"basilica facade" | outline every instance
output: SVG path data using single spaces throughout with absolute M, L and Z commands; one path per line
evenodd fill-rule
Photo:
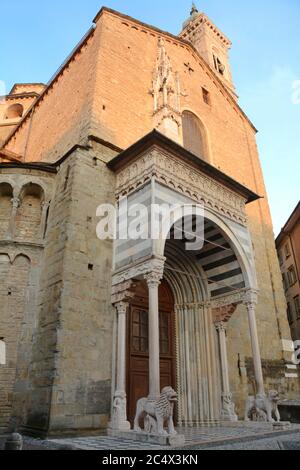
M 271 390 L 277 390 L 282 398 L 295 398 L 299 393 L 299 376 L 292 363 L 291 337 L 266 190 L 255 139 L 257 130 L 240 107 L 230 68 L 229 53 L 231 42 L 207 16 L 193 8 L 178 37 L 107 8 L 97 14 L 90 29 L 48 84 L 17 84 L 0 103 L 0 316 L 0 430 L 18 429 L 30 434 L 44 436 L 129 431 L 133 425 L 137 401 L 141 398 L 157 399 L 164 387 L 172 387 L 179 395 L 174 417 L 179 426 L 211 425 L 244 419 L 245 404 L 249 395 L 265 396 Z M 164 224 L 156 237 L 150 236 L 139 239 L 101 238 L 98 233 L 99 208 L 108 205 L 120 208 L 125 198 L 129 207 L 139 203 L 150 212 L 153 205 L 169 204 L 175 207 L 172 222 Z M 195 235 L 198 245 L 192 251 L 187 249 L 187 229 L 177 238 L 174 229 L 183 218 L 183 206 L 191 221 L 191 231 L 198 223 L 202 231 Z

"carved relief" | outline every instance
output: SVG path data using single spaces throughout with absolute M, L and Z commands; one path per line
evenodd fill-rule
M 116 273 L 113 277 L 112 281 L 112 285 L 115 286 L 123 283 L 129 280 L 138 278 L 145 275 L 151 273 L 153 277 L 153 275 L 157 275 L 157 278 L 162 279 L 163 275 L 164 269 L 165 258 L 156 258 L 154 259 L 147 260 L 142 263 L 124 270 L 120 273 Z
M 235 221 L 246 226 L 247 220 L 245 210 L 245 199 L 202 173 L 198 170 L 192 168 L 187 164 L 175 157 L 158 150 L 153 150 L 141 158 L 118 173 L 117 178 L 117 195 L 125 195 L 134 190 L 155 176 L 157 181 L 195 201 L 208 205 L 223 216 L 225 215 Z
M 164 45 L 164 40 L 160 37 L 158 44 L 158 52 L 156 64 L 153 76 L 151 93 L 153 97 L 154 107 L 154 127 L 156 128 L 169 137 L 177 141 L 179 140 L 179 128 L 181 124 L 180 97 L 180 86 L 178 73 L 173 73 L 171 62 Z
M 229 322 L 232 316 L 235 312 L 237 308 L 237 304 L 232 304 L 224 306 L 212 309 L 213 321 L 218 324 L 218 327 L 224 323 L 222 322 Z
M 161 435 L 168 435 L 173 436 L 177 434 L 174 425 L 173 419 L 174 409 L 174 405 L 177 401 L 177 394 L 172 387 L 165 387 L 162 391 L 160 398 L 156 401 L 149 400 L 148 398 L 143 398 L 138 401 L 134 426 L 134 432 L 142 432 L 140 425 L 140 420 L 144 417 L 144 432 L 148 434 Z M 164 423 L 167 422 L 167 430 L 164 429 Z
M 234 304 L 236 308 L 238 304 L 243 304 L 250 294 L 248 293 L 253 291 L 252 290 L 246 289 L 239 289 L 241 290 L 236 290 L 236 291 L 215 299 L 211 300 L 211 305 L 212 309 L 216 311 L 217 314 L 219 312 L 218 311 L 224 307 L 228 307 L 228 305 L 230 309 Z

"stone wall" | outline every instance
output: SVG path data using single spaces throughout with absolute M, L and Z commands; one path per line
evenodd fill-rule
M 43 246 L 44 242 L 40 232 L 41 220 L 40 214 L 42 211 L 41 200 L 36 199 L 27 204 L 26 214 L 22 209 L 28 188 L 37 187 L 44 193 L 44 198 L 51 199 L 51 187 L 53 174 L 48 174 L 41 171 L 28 170 L 17 168 L 6 168 L 1 165 L 0 170 L 0 319 L 0 336 L 6 344 L 6 362 L 0 366 L 0 431 L 7 431 L 8 427 L 12 428 L 25 420 L 27 395 L 30 389 L 29 374 L 33 339 L 37 316 L 37 297 L 39 282 L 39 275 L 43 254 Z M 22 231 L 16 236 L 15 229 L 19 223 L 25 223 L 36 230 Z M 15 201 L 20 201 L 20 205 L 13 205 L 13 196 Z
M 110 298 L 112 259 L 112 241 L 99 241 L 96 235 L 96 208 L 102 203 L 114 202 L 114 176 L 106 167 L 103 158 L 109 159 L 109 151 L 95 144 L 95 148 L 75 150 L 60 167 L 55 184 L 55 194 L 50 208 L 45 259 L 41 276 L 40 309 L 37 332 L 33 349 L 31 376 L 33 386 L 27 424 L 27 429 L 35 433 L 53 435 L 64 433 L 98 432 L 105 429 L 109 418 L 111 399 L 111 368 L 113 311 Z

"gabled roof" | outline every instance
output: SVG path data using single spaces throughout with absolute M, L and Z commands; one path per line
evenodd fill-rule
M 14 94 L 15 90 L 20 86 L 24 87 L 29 86 L 38 86 L 45 87 L 47 86 L 43 83 L 15 83 L 9 93 L 9 95 L 10 95 Z
M 240 195 L 245 198 L 248 203 L 258 200 L 260 196 L 208 163 L 190 152 L 183 147 L 154 129 L 152 132 L 148 134 L 107 163 L 107 165 L 111 170 L 116 171 L 120 170 L 138 157 L 144 152 L 153 146 L 157 146 L 165 150 L 170 152 L 192 166 L 199 170 L 203 173 L 219 182 Z

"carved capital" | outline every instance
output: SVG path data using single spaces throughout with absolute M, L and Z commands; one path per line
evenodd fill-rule
M 118 315 L 126 315 L 129 304 L 126 302 L 119 302 L 115 304 L 115 307 L 118 313 Z
M 14 209 L 18 209 L 18 208 L 20 205 L 20 198 L 16 197 L 12 198 L 11 200 L 13 208 Z
M 227 328 L 227 324 L 223 322 L 217 322 L 216 324 L 215 322 L 215 327 L 218 333 L 225 332 L 226 334 Z
M 46 211 L 50 206 L 50 202 L 44 201 L 44 203 L 43 201 L 41 205 L 42 209 L 42 210 Z
M 144 278 L 145 279 L 147 283 L 149 288 L 155 288 L 159 286 L 163 277 L 163 273 L 161 272 L 152 272 L 145 275 Z
M 250 289 L 245 292 L 243 300 L 244 305 L 248 306 L 246 307 L 249 308 L 255 308 L 258 302 L 258 295 L 259 291 L 258 290 Z

